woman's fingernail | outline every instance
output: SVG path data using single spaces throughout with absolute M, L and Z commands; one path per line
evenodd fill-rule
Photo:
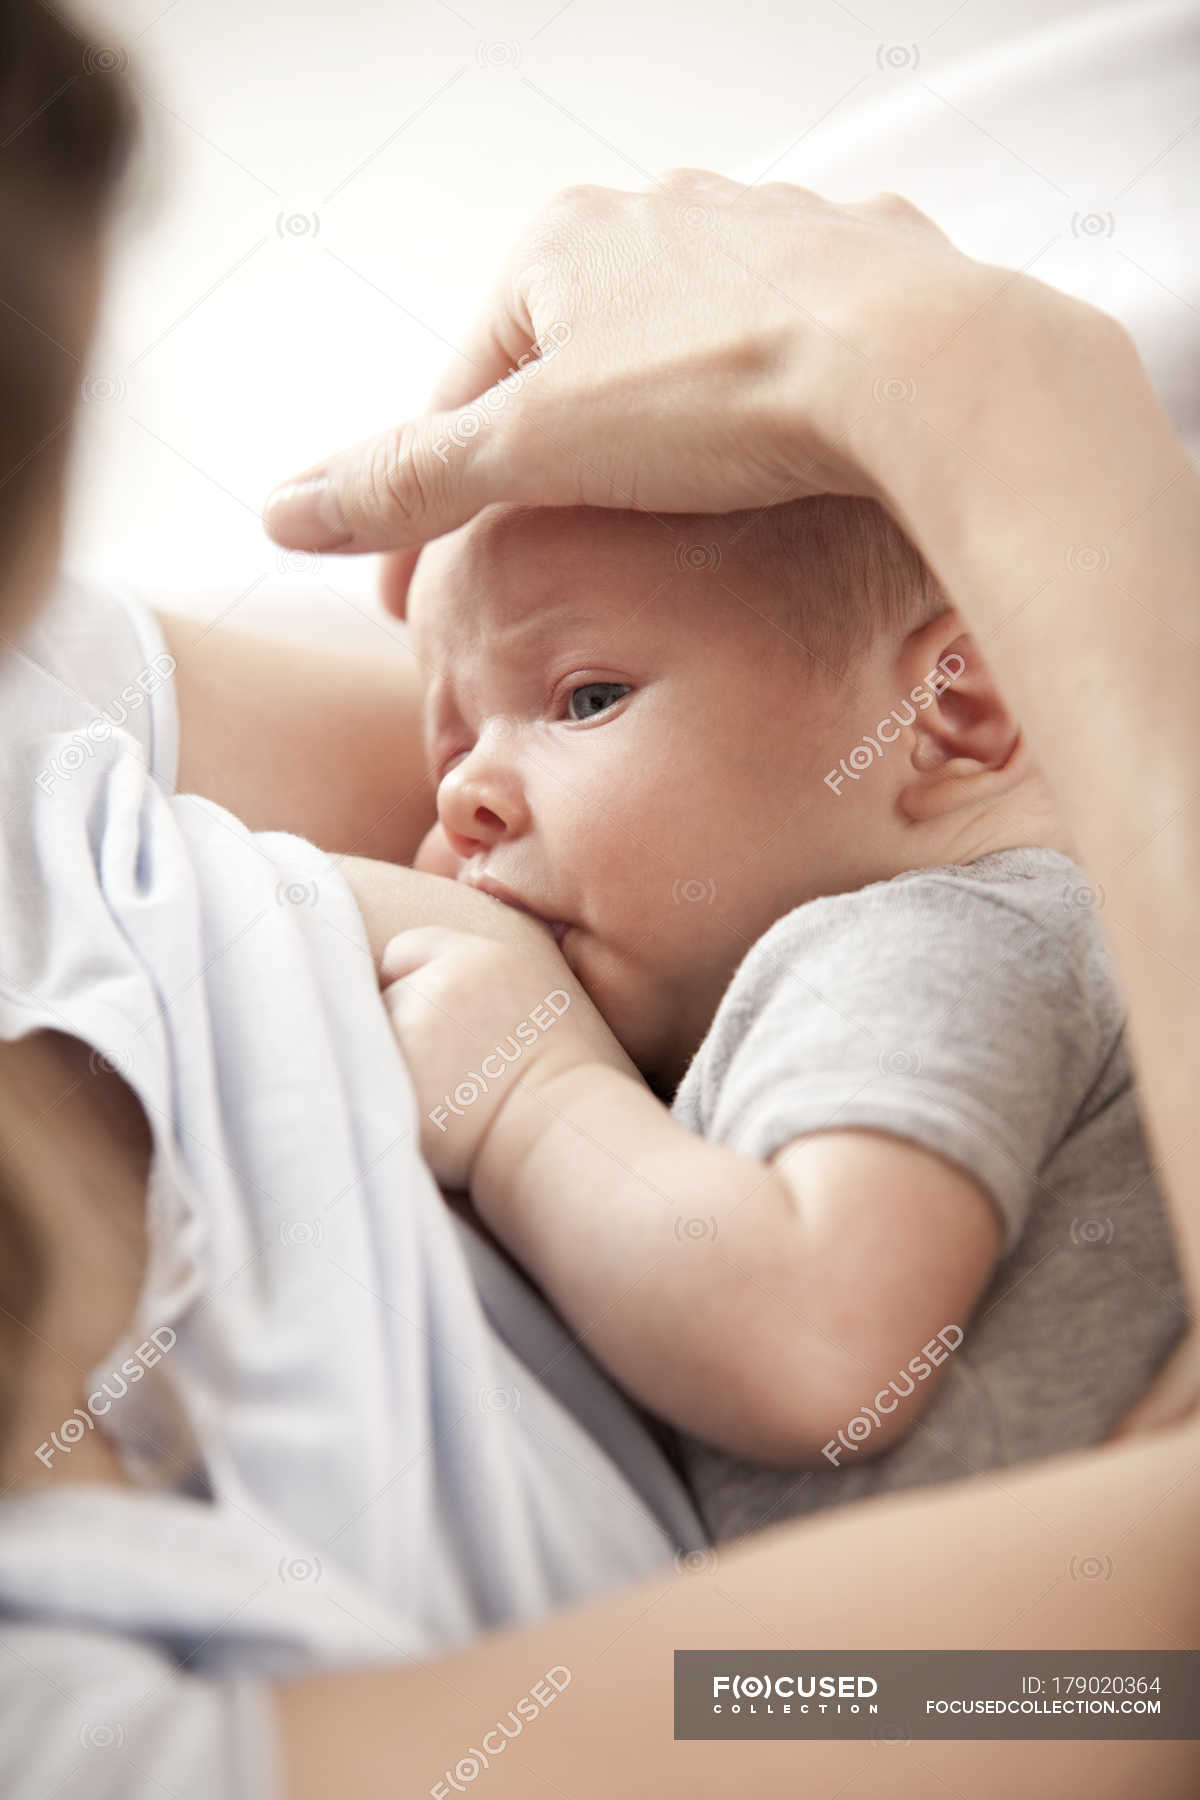
M 347 543 L 352 535 L 346 528 L 337 493 L 332 483 L 324 476 L 284 484 L 269 495 L 264 511 L 264 523 L 273 537 L 293 548 L 321 551 L 336 549 Z

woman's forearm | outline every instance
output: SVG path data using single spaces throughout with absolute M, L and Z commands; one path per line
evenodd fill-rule
M 164 612 L 158 621 L 172 660 L 180 723 L 179 791 L 202 795 L 230 809 L 252 830 L 286 830 L 305 837 L 327 850 L 408 863 L 436 816 L 420 732 L 422 682 L 416 662 L 401 643 L 381 637 L 380 652 L 368 656 L 275 638 Z
M 964 613 L 1012 703 L 1085 854 L 1106 862 L 1130 854 L 1142 823 L 1160 823 L 1196 792 L 1200 774 L 1200 476 L 1170 423 L 1127 332 L 1112 318 L 1028 279 L 1010 277 L 967 326 L 916 370 L 912 408 L 876 405 L 864 425 L 872 468 L 886 499 Z
M 1143 1105 L 1177 1208 L 1176 1221 L 1193 1294 L 1200 1297 L 1200 1138 L 1195 1137 L 1195 1047 L 1200 1041 L 1200 827 L 1195 802 L 1200 777 L 1200 478 L 1169 422 L 1125 330 L 1106 316 L 1030 281 L 995 271 L 997 292 L 949 342 L 912 369 L 913 407 L 868 409 L 861 425 L 880 491 L 960 607 L 1021 722 L 1098 894 L 1126 995 Z
M 1200 1742 L 1072 1741 L 715 1743 L 673 1741 L 673 1652 L 677 1649 L 1181 1649 L 1200 1644 L 1200 1544 L 1194 1527 L 1200 1436 L 1194 1426 L 1025 1469 L 835 1510 L 814 1521 L 781 1526 L 719 1550 L 704 1571 L 681 1578 L 672 1572 L 522 1630 L 493 1634 L 464 1651 L 420 1667 L 317 1676 L 280 1686 L 277 1701 L 285 1800 L 327 1800 L 336 1793 L 366 1800 L 454 1794 L 453 1771 L 549 1670 L 568 1670 L 557 1698 L 498 1753 L 477 1784 L 493 1800 L 544 1794 L 563 1800 L 611 1800 L 611 1796 L 724 1800 L 736 1794 L 828 1800 L 843 1790 L 895 1800 L 927 1800 L 931 1790 L 986 1800 L 1125 1800 L 1134 1793 L 1185 1800 L 1200 1786 Z M 1107 1579 L 1080 1578 L 1087 1559 L 1101 1559 Z M 903 1740 L 905 1724 L 888 1719 L 882 1727 Z

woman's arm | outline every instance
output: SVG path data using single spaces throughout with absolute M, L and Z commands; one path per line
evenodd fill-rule
M 466 1650 L 418 1668 L 320 1676 L 281 1685 L 277 1701 L 286 1800 L 382 1800 L 455 1794 L 454 1769 L 550 1668 L 567 1668 L 571 1681 L 465 1791 L 491 1799 L 628 1800 L 730 1800 L 730 1796 L 930 1800 L 930 1794 L 1025 1800 L 1191 1800 L 1200 1785 L 1200 1742 L 1073 1741 L 720 1743 L 673 1741 L 672 1669 L 675 1649 L 762 1648 L 772 1650 L 1182 1648 L 1200 1645 L 1200 1535 L 1196 1530 L 1200 1433 L 1190 1427 L 1013 1472 L 833 1510 L 815 1520 L 774 1528 L 717 1551 L 706 1570 L 680 1578 L 674 1572 L 525 1629 L 494 1634 Z M 1086 1558 L 1106 1563 L 1108 1579 L 1080 1578 Z M 905 1721 L 886 1721 L 889 1736 L 905 1737 Z
M 915 210 L 890 200 L 841 209 L 775 183 L 753 190 L 687 172 L 644 197 L 581 190 L 563 197 L 519 251 L 439 404 L 453 411 L 490 386 L 559 317 L 571 320 L 571 343 L 443 464 L 432 449 L 447 420 L 412 421 L 279 500 L 271 522 L 283 540 L 308 547 L 401 548 L 446 530 L 492 500 L 566 501 L 690 510 L 748 507 L 821 491 L 878 493 L 902 519 L 980 636 L 1099 883 L 1127 994 L 1137 1066 L 1193 1295 L 1200 1291 L 1200 1141 L 1193 1128 L 1200 1073 L 1200 960 L 1196 938 L 1200 835 L 1191 798 L 1200 775 L 1196 669 L 1200 536 L 1198 482 L 1123 331 L 1100 315 L 1031 281 L 968 263 Z M 1181 1800 L 1200 1786 L 1198 1743 L 678 1744 L 672 1740 L 671 1652 L 688 1647 L 1194 1648 L 1200 1644 L 1200 1428 L 1191 1420 L 1161 1433 L 1012 1473 L 852 1506 L 721 1550 L 710 1572 L 638 1588 L 418 1670 L 324 1677 L 280 1689 L 287 1800 L 430 1792 L 551 1665 L 571 1668 L 571 1686 L 484 1774 L 490 1796 L 726 1795 L 861 1792 L 915 1800 L 943 1787 L 984 1800 L 1019 1792 L 1035 1800 L 1120 1800 L 1134 1792 Z M 712 228 L 682 228 L 684 207 Z M 1106 1579 L 1079 1573 L 1096 1558 Z
M 331 459 L 273 497 L 267 523 L 282 543 L 353 551 L 417 545 L 494 501 L 579 502 L 667 511 L 733 510 L 823 492 L 875 494 L 900 518 L 972 626 L 1048 777 L 1081 857 L 1105 897 L 1105 918 L 1129 1004 L 1132 1050 L 1192 1293 L 1200 1296 L 1200 1136 L 1193 1127 L 1200 1072 L 1200 833 L 1194 800 L 1200 777 L 1200 479 L 1156 397 L 1127 332 L 1109 317 L 1028 277 L 968 259 L 917 209 L 894 195 L 836 207 L 810 191 L 772 182 L 749 188 L 701 171 L 679 170 L 642 195 L 581 187 L 559 195 L 518 246 L 481 321 L 441 383 L 434 412 Z M 463 429 L 462 417 L 535 344 L 556 354 L 488 413 L 488 430 Z M 401 606 L 410 549 L 390 590 Z
M 421 677 L 415 659 L 391 646 L 376 657 L 327 650 L 200 622 L 180 615 L 158 616 L 174 670 L 180 717 L 179 790 L 208 797 L 229 809 L 251 829 L 284 829 L 309 839 L 323 849 L 408 864 L 435 817 L 420 731 Z
M 1179 1250 L 1193 1299 L 1200 1298 L 1200 1135 L 1194 1130 L 1200 1075 L 1200 502 L 1200 477 L 1170 425 L 1126 331 L 1105 315 L 1067 302 L 1033 282 L 1018 278 L 1001 289 L 956 341 L 924 358 L 918 428 L 903 434 L 881 408 L 866 421 L 868 456 L 884 496 L 965 613 L 1031 744 L 1098 894 L 1125 995 L 1142 1111 L 1150 1127 L 1160 1178 L 1171 1197 Z

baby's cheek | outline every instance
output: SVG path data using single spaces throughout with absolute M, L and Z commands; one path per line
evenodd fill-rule
M 432 827 L 420 844 L 412 865 L 415 871 L 443 876 L 452 879 L 456 878 L 461 861 L 450 846 L 440 822 Z

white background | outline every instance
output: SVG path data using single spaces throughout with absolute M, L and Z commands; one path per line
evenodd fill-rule
M 1115 109 L 1104 84 L 1116 72 L 1133 95 L 1125 52 L 1104 48 L 1099 73 L 1088 62 L 1119 10 L 1083 0 L 738 0 L 738 4 L 566 0 L 112 0 L 94 28 L 99 51 L 125 46 L 143 103 L 147 149 L 140 189 L 121 227 L 101 329 L 81 378 L 83 403 L 66 550 L 69 567 L 130 580 L 155 600 L 255 611 L 278 600 L 300 618 L 309 595 L 340 596 L 349 613 L 371 606 L 374 569 L 368 559 L 286 559 L 267 542 L 257 518 L 268 488 L 323 454 L 417 410 L 522 224 L 555 188 L 578 181 L 637 188 L 673 165 L 703 165 L 751 181 L 767 171 L 851 199 L 886 186 L 910 193 L 971 253 L 1018 265 L 1039 254 L 1038 276 L 1097 296 L 1168 346 L 1172 380 L 1195 363 L 1194 221 L 1182 213 L 1196 176 L 1197 81 L 1176 67 Z M 1043 46 L 1062 24 L 1077 35 Z

